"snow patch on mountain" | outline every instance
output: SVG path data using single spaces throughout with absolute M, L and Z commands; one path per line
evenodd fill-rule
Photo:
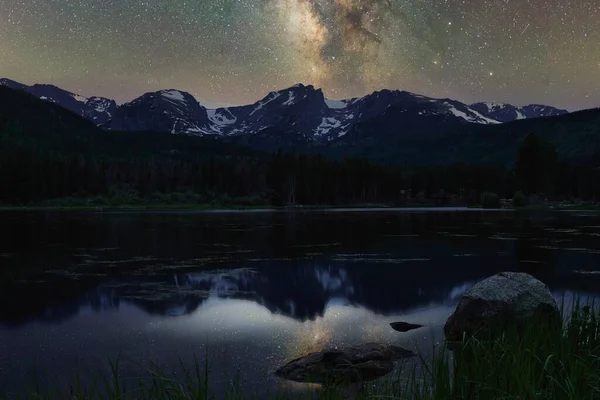
M 71 93 L 72 97 L 77 101 L 83 103 L 87 103 L 88 99 L 88 98 L 82 96 L 74 93 Z
M 281 92 L 271 92 L 267 98 L 259 102 L 258 103 L 256 107 L 250 114 L 251 117 L 253 115 L 260 110 L 267 104 L 275 100 L 276 99 L 281 96 Z
M 170 89 L 172 90 L 165 90 L 161 92 L 162 96 L 166 97 L 166 98 L 174 101 L 185 102 L 185 98 L 182 92 L 181 92 L 177 90 Z
M 226 129 L 231 125 L 236 124 L 237 118 L 227 109 L 220 109 L 214 110 L 207 110 L 208 119 L 212 124 L 211 129 L 212 133 L 224 134 Z
M 530 104 L 532 105 L 520 106 L 515 106 L 503 103 L 486 102 L 471 104 L 469 107 L 479 112 L 488 117 L 499 121 L 503 123 L 522 119 L 561 115 L 568 113 L 568 111 L 549 106 Z
M 327 135 L 330 131 L 330 130 L 339 128 L 342 124 L 342 122 L 335 118 L 331 117 L 324 117 L 322 120 L 321 124 L 316 128 L 315 133 L 318 136 Z
M 285 106 L 288 106 L 293 104 L 295 97 L 293 91 L 290 91 L 288 92 L 289 96 L 288 100 L 287 100 L 281 105 Z
M 103 98 L 96 97 L 92 97 L 87 100 L 87 104 L 94 109 L 97 113 L 102 113 L 106 112 L 106 113 L 110 114 L 109 108 L 114 104 L 111 100 Z
M 485 123 L 490 124 L 499 124 L 502 122 L 497 121 L 497 120 L 489 118 L 485 116 L 474 110 L 470 109 L 469 109 L 475 116 L 481 120 L 485 121 Z M 482 123 L 478 121 L 477 121 L 473 121 L 475 122 Z
M 108 105 L 109 104 L 97 103 L 95 107 L 93 108 L 98 112 L 108 112 L 109 114 L 111 113 L 107 111 Z
M 237 119 L 229 110 L 225 109 L 219 109 L 217 110 L 207 110 L 208 117 L 210 121 L 219 126 L 228 125 L 234 124 L 237 120 Z M 229 114 L 229 118 L 226 114 L 225 113 Z
M 213 130 L 204 129 L 202 128 L 197 126 L 193 126 L 193 127 L 186 128 L 182 133 L 184 133 L 190 135 L 214 135 L 220 133 Z
M 507 105 L 502 103 L 484 102 L 486 103 L 482 103 L 488 108 L 488 112 L 491 112 L 495 110 L 504 108 Z
M 473 110 L 469 109 L 472 114 L 472 116 L 456 108 L 451 104 L 447 102 L 444 102 L 444 105 L 448 106 L 448 110 L 454 115 L 467 121 L 468 122 L 474 123 L 495 124 L 499 124 L 500 122 L 486 117 L 479 113 Z
M 342 128 L 338 131 L 337 138 L 340 138 L 344 136 L 348 133 L 348 129 L 351 125 L 351 123 L 349 123 L 345 125 L 341 127 Z M 333 139 L 333 138 L 334 137 L 330 138 Z
M 464 119 L 464 120 L 469 122 L 473 122 L 473 118 L 468 116 L 467 114 L 459 110 L 458 110 L 448 103 L 443 103 L 445 104 L 449 107 L 448 110 L 457 117 Z M 421 113 L 423 112 L 419 112 L 419 115 L 423 114 Z

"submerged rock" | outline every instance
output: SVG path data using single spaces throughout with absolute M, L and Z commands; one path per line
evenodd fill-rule
M 313 383 L 338 384 L 350 383 L 374 380 L 391 372 L 394 367 L 394 360 L 412 357 L 417 355 L 409 350 L 400 347 L 375 343 L 368 343 L 339 350 L 326 350 L 310 354 L 291 361 L 282 367 L 275 371 L 275 375 L 282 378 L 298 382 Z
M 548 328 L 556 328 L 561 326 L 562 320 L 555 300 L 546 285 L 529 274 L 512 272 L 502 272 L 487 279 L 475 285 L 464 294 L 454 312 L 447 321 L 444 327 L 446 340 L 452 342 L 460 342 L 464 334 L 481 339 L 491 339 L 508 327 L 522 329 L 533 324 L 548 324 Z
M 418 329 L 424 326 L 422 325 L 409 323 L 401 321 L 397 322 L 390 323 L 390 326 L 395 330 L 401 332 L 406 332 L 417 329 Z

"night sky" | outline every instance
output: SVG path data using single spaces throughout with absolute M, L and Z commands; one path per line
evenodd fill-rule
M 600 0 L 0 0 L 0 76 L 26 83 L 51 83 L 84 95 L 101 95 L 124 102 L 152 90 L 175 88 L 190 92 L 202 101 L 225 104 L 242 104 L 254 102 L 271 91 L 302 83 L 321 87 L 328 98 L 335 99 L 359 96 L 384 88 L 406 90 L 434 97 L 448 97 L 466 102 L 495 101 L 517 104 L 541 103 L 572 109 L 600 107 Z

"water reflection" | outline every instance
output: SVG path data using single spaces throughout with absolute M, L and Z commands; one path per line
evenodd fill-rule
M 451 304 L 457 301 L 467 289 L 478 281 L 507 268 L 490 271 L 486 268 L 473 268 L 456 275 L 446 276 L 443 281 L 428 278 L 434 273 L 433 266 L 424 266 L 419 262 L 407 262 L 403 268 L 347 265 L 343 263 L 290 262 L 289 265 L 265 263 L 248 268 L 180 273 L 161 276 L 111 278 L 78 295 L 76 289 L 77 282 L 63 282 L 57 292 L 37 291 L 30 293 L 34 299 L 46 296 L 42 303 L 12 302 L 12 306 L 4 308 L 1 313 L 0 326 L 17 327 L 32 321 L 56 324 L 75 317 L 84 309 L 99 312 L 118 311 L 123 304 L 131 305 L 151 315 L 177 317 L 192 314 L 211 300 L 225 299 L 246 300 L 256 303 L 270 312 L 300 321 L 313 320 L 324 315 L 325 311 L 333 304 L 362 308 L 384 316 L 397 314 L 432 304 Z M 531 261 L 531 253 L 527 253 L 526 262 L 517 256 L 519 270 L 535 274 L 556 290 L 576 287 L 583 290 L 597 281 L 597 275 L 569 274 L 570 280 L 551 275 L 552 269 L 543 268 L 544 261 Z M 19 293 L 22 299 L 27 299 L 27 293 Z M 536 254 L 540 250 L 529 245 Z M 32 290 L 40 289 L 34 285 Z
M 499 271 L 526 271 L 542 279 L 560 298 L 566 290 L 568 301 L 575 293 L 593 297 L 600 291 L 600 242 L 600 217 L 574 214 L 464 213 L 419 213 L 325 213 L 200 215 L 196 214 L 30 214 L 6 217 L 0 231 L 10 230 L 9 241 L 0 243 L 0 301 L 7 306 L 0 308 L 0 375 L 16 389 L 29 379 L 32 363 L 65 379 L 74 371 L 93 371 L 109 357 L 124 356 L 126 372 L 139 375 L 140 365 L 154 359 L 164 366 L 174 366 L 180 356 L 187 360 L 209 347 L 215 359 L 214 379 L 218 388 L 240 369 L 250 388 L 276 387 L 279 383 L 268 373 L 290 359 L 327 346 L 344 346 L 372 341 L 390 343 L 426 352 L 442 337 L 442 326 L 460 297 L 471 285 Z M 401 335 L 388 325 L 396 320 L 422 324 L 426 327 Z
M 285 316 L 300 321 L 313 320 L 324 315 L 328 305 L 337 304 L 362 308 L 383 315 L 395 314 L 433 303 L 444 303 L 455 300 L 469 285 L 486 276 L 486 269 L 476 269 L 442 279 L 429 279 L 434 272 L 435 265 L 425 265 L 420 261 L 409 260 L 402 263 L 402 267 L 384 265 L 374 266 L 365 261 L 350 264 L 338 261 L 300 261 L 251 263 L 253 267 L 183 273 L 175 272 L 167 275 L 108 278 L 81 294 L 69 298 L 64 293 L 76 294 L 77 282 L 61 282 L 62 288 L 58 293 L 46 291 L 44 301 L 32 307 L 31 302 L 16 302 L 11 309 L 2 311 L 0 324 L 17 326 L 32 320 L 48 323 L 59 323 L 78 314 L 79 310 L 88 308 L 97 312 L 116 310 L 123 304 L 133 305 L 151 315 L 176 316 L 189 315 L 210 300 L 219 299 L 249 300 L 265 308 L 271 313 Z M 36 291 L 31 295 L 39 297 L 41 292 Z M 33 285 L 32 291 L 40 288 Z M 19 293 L 23 299 L 26 293 Z

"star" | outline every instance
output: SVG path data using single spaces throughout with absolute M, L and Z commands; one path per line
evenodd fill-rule
M 558 1 L 420 0 L 220 0 L 209 1 L 165 0 L 124 1 L 110 0 L 3 0 L 0 4 L 0 70 L 3 76 L 26 84 L 51 83 L 86 96 L 97 95 L 128 101 L 148 91 L 175 88 L 193 93 L 208 101 L 231 104 L 247 104 L 257 101 L 271 91 L 302 83 L 322 88 L 326 96 L 337 98 L 358 97 L 383 88 L 405 90 L 429 96 L 447 97 L 466 102 L 491 101 L 516 104 L 543 103 L 573 110 L 600 106 L 600 80 L 597 75 L 600 58 L 600 2 L 596 0 Z

